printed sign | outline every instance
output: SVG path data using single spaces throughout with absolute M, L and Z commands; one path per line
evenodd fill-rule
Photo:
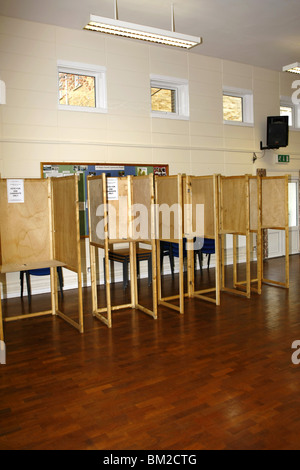
M 24 203 L 24 180 L 22 179 L 8 179 L 7 182 L 7 193 L 8 203 Z
M 118 180 L 119 179 L 110 177 L 108 178 L 107 179 L 107 200 L 117 200 L 119 199 L 118 194 Z

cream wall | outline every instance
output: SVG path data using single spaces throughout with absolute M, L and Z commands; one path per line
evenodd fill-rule
M 262 159 L 252 162 L 253 152 L 260 156 L 259 142 L 266 144 L 266 116 L 279 115 L 279 95 L 292 95 L 291 84 L 294 76 L 251 66 L 158 46 L 97 34 L 92 32 L 67 29 L 4 17 L 0 17 L 0 78 L 6 82 L 7 104 L 0 106 L 0 171 L 3 177 L 40 177 L 40 161 L 103 162 L 130 163 L 160 163 L 169 164 L 171 173 L 207 174 L 220 173 L 227 175 L 234 174 L 255 173 L 257 167 L 264 167 L 271 171 L 283 170 L 273 163 L 273 152 L 267 151 Z M 57 111 L 57 59 L 107 66 L 107 90 L 108 114 L 65 111 Z M 185 121 L 151 118 L 150 112 L 149 79 L 150 73 L 188 79 L 190 95 L 190 121 Z M 222 86 L 254 89 L 254 127 L 224 125 L 222 114 Z M 294 171 L 300 168 L 300 132 L 290 132 L 290 146 L 283 151 L 291 155 L 291 162 L 283 171 Z M 17 280 L 9 292 L 20 292 Z

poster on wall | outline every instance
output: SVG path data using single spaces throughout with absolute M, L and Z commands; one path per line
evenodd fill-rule
M 41 177 L 45 178 L 50 177 L 62 177 L 75 174 L 79 176 L 78 190 L 79 196 L 79 207 L 80 233 L 81 237 L 88 237 L 87 190 L 87 176 L 91 175 L 96 176 L 105 173 L 107 177 L 114 179 L 118 177 L 129 176 L 127 175 L 140 176 L 147 175 L 153 173 L 154 175 L 165 176 L 169 175 L 169 166 L 157 164 L 153 165 L 133 164 L 124 165 L 120 164 L 88 163 L 69 163 L 41 162 Z M 116 193 L 116 186 L 114 186 L 115 190 L 112 189 L 111 197 L 115 197 Z

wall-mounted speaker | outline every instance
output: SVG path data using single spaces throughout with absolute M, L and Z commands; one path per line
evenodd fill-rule
M 274 149 L 288 146 L 288 139 L 289 131 L 288 120 L 288 116 L 268 116 L 267 119 L 267 147 L 271 149 L 274 148 Z

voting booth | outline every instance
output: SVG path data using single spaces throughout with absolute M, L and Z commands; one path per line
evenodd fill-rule
M 69 177 L 42 179 L 0 179 L 0 274 L 44 268 L 50 268 L 51 309 L 42 312 L 30 313 L 19 316 L 10 315 L 5 318 L 2 317 L 2 310 L 0 302 L 0 339 L 4 338 L 3 321 L 11 321 L 50 314 L 59 316 L 82 333 L 84 329 L 83 322 L 81 267 L 78 204 L 78 183 L 77 176 Z M 57 283 L 56 278 L 58 265 L 77 273 L 78 281 L 78 311 L 75 319 L 59 310 L 58 306 Z
M 108 178 L 104 175 L 88 177 L 89 232 L 91 271 L 93 315 L 99 319 L 109 327 L 112 327 L 112 311 L 127 308 L 135 308 L 157 319 L 156 257 L 155 232 L 154 191 L 153 174 L 146 176 L 133 176 Z M 129 244 L 131 302 L 127 304 L 111 305 L 110 285 L 109 252 L 115 244 Z M 148 308 L 140 304 L 137 280 L 137 270 L 136 259 L 138 243 L 145 243 L 150 247 L 152 254 L 152 308 Z M 100 248 L 104 250 L 106 278 L 106 307 L 98 307 L 96 251 Z M 137 215 L 138 217 L 138 225 L 143 229 L 137 230 Z

